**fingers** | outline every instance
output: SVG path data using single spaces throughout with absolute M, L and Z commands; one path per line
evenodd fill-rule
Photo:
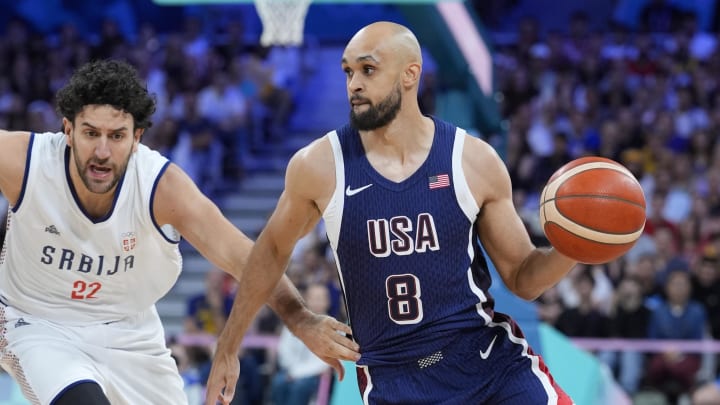
M 209 380 L 206 390 L 206 396 L 205 405 L 216 405 L 218 401 L 222 401 L 221 395 L 219 393 L 219 389 L 213 385 L 216 385 Z
M 224 395 L 216 388 L 212 388 L 208 386 L 206 393 L 206 398 L 205 405 L 215 405 L 218 403 L 225 405 L 229 404 L 232 398 L 226 400 Z
M 344 347 L 354 352 L 359 354 L 360 347 L 359 347 L 358 343 L 346 337 L 340 337 L 340 339 L 339 340 L 335 340 L 335 342 Z
M 206 394 L 206 405 L 215 405 L 219 402 L 223 405 L 228 405 L 231 403 L 234 396 L 234 389 L 228 389 L 226 385 L 224 393 L 220 393 L 215 387 L 215 389 L 208 387 Z
M 331 357 L 344 360 L 355 362 L 359 360 L 361 356 L 357 348 L 354 348 L 358 345 L 348 339 L 344 339 L 351 343 L 341 342 L 335 342 L 332 346 L 328 348 L 331 353 Z
M 349 326 L 336 320 L 331 317 L 325 317 L 323 320 L 324 325 L 330 329 L 325 335 L 330 340 L 325 347 L 321 348 L 324 355 L 335 358 L 354 362 L 360 359 L 359 345 L 347 336 L 351 336 L 351 330 Z
M 344 336 L 338 334 L 338 335 L 333 337 L 333 341 L 331 347 L 328 348 L 333 351 L 336 355 L 332 357 L 340 358 L 344 360 L 352 361 L 356 361 L 360 359 L 359 346 L 356 342 Z
M 224 397 L 222 401 L 223 405 L 229 405 L 232 400 L 234 396 L 235 388 L 235 384 L 229 384 L 227 381 L 225 387 L 222 397 Z
M 344 367 L 340 361 L 336 359 L 328 359 L 331 361 L 328 361 L 328 362 L 338 375 L 339 382 L 340 381 L 344 380 L 345 371 Z
M 334 322 L 335 323 L 331 326 L 337 331 L 342 332 L 346 335 L 351 335 L 352 331 L 349 325 L 333 320 Z
M 231 382 L 229 378 L 225 378 L 223 384 L 218 384 L 212 376 L 208 380 L 206 391 L 206 398 L 205 405 L 215 405 L 219 402 L 223 405 L 229 405 L 234 396 L 235 388 L 235 384 Z
M 349 339 L 334 333 L 327 335 L 325 335 L 323 339 L 319 340 L 307 346 L 320 357 L 328 357 L 355 362 L 360 359 L 359 347 L 357 344 Z
M 331 317 L 327 317 L 325 321 L 330 324 L 330 328 L 331 328 L 337 332 L 337 337 L 333 337 L 333 341 L 353 351 L 358 352 L 359 350 L 359 345 L 347 336 L 352 336 L 352 331 L 349 325 L 340 322 Z

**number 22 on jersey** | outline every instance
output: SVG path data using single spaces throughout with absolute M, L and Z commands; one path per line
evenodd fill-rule
M 78 280 L 73 283 L 71 294 L 71 298 L 75 300 L 94 299 L 102 287 L 102 284 L 99 282 L 92 282 L 88 283 L 82 280 Z

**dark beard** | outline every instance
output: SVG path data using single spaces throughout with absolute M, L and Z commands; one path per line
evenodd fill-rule
M 402 101 L 402 96 L 400 87 L 398 84 L 393 91 L 384 99 L 376 105 L 369 105 L 369 108 L 363 113 L 356 114 L 352 108 L 350 111 L 350 123 L 355 129 L 365 131 L 374 130 L 385 126 L 392 122 L 396 117 L 401 107 Z
M 99 185 L 91 181 L 86 172 L 87 167 L 92 163 L 101 164 L 105 163 L 95 160 L 90 160 L 84 164 L 79 159 L 77 154 L 73 153 L 76 166 L 81 179 L 87 189 L 91 192 L 97 194 L 103 194 L 109 192 L 118 184 L 120 179 L 124 174 L 127 169 L 127 166 L 132 153 L 131 151 L 123 165 L 119 168 L 113 165 L 114 175 L 113 179 L 106 186 Z M 75 143 L 75 138 L 74 136 L 72 141 L 74 150 L 77 150 Z

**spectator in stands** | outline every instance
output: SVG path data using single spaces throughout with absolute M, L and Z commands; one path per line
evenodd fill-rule
M 720 339 L 720 298 L 720 263 L 717 252 L 713 246 L 707 246 L 701 259 L 695 266 L 691 276 L 692 286 L 692 299 L 700 303 L 704 306 L 706 313 L 710 315 L 708 319 L 711 333 L 714 339 Z
M 223 327 L 232 307 L 233 297 L 227 289 L 227 276 L 225 272 L 212 267 L 206 274 L 205 283 L 205 291 L 191 297 L 188 302 L 185 323 L 185 333 L 189 334 L 202 333 L 217 336 Z M 234 405 L 258 403 L 261 399 L 262 391 L 259 367 L 256 358 L 253 354 L 242 351 L 240 355 L 241 366 L 243 371 L 237 385 Z M 193 379 L 196 371 L 201 385 L 206 384 L 211 364 L 211 347 L 203 345 L 191 345 L 177 349 L 185 352 L 189 359 L 189 364 L 185 378 Z
M 569 149 L 568 134 L 561 132 L 556 132 L 552 137 L 552 141 L 553 145 L 551 154 L 547 156 L 537 158 L 535 164 L 534 171 L 534 182 L 535 184 L 544 186 L 555 171 L 565 164 L 572 160 Z
M 595 283 L 593 276 L 588 269 L 582 269 L 574 278 L 574 285 L 579 301 L 576 307 L 567 309 L 562 312 L 558 318 L 556 325 L 557 329 L 564 333 L 565 335 L 575 337 L 609 337 L 609 319 L 597 309 L 592 296 Z
M 647 215 L 644 233 L 653 236 L 660 229 L 666 229 L 670 232 L 675 245 L 679 244 L 679 231 L 676 224 L 667 220 L 663 215 L 667 194 L 658 190 L 655 190 L 646 203 L 648 204 L 647 211 Z
M 317 392 L 321 375 L 329 370 L 329 366 L 316 356 L 298 339 L 285 327 L 283 326 L 277 350 L 277 356 L 278 368 L 272 380 L 271 391 L 271 398 L 273 405 L 308 405 Z M 329 292 L 326 286 L 322 284 L 310 284 L 306 289 L 304 295 L 308 308 L 317 313 L 326 314 L 329 308 Z
M 175 361 L 184 384 L 183 389 L 187 397 L 189 404 L 200 404 L 203 399 L 203 384 L 201 378 L 201 373 L 198 364 L 194 361 L 196 356 L 192 356 L 191 352 L 195 351 L 196 347 L 187 347 L 176 342 L 171 341 L 168 346 Z
M 224 151 L 223 146 L 217 137 L 217 127 L 209 120 L 201 115 L 198 109 L 197 98 L 195 93 L 188 91 L 183 94 L 182 99 L 184 113 L 178 125 L 179 134 L 177 143 L 172 153 L 174 161 L 186 171 L 196 185 L 207 195 L 213 196 L 222 177 L 222 158 Z
M 569 309 L 580 307 L 582 299 L 582 293 L 578 287 L 578 281 L 581 277 L 590 276 L 593 283 L 590 293 L 590 299 L 592 307 L 599 310 L 603 314 L 607 314 L 613 293 L 613 287 L 608 276 L 605 272 L 604 266 L 596 265 L 578 264 L 571 272 L 556 285 L 564 306 Z
M 661 293 L 661 288 L 658 282 L 658 267 L 656 263 L 658 262 L 658 256 L 653 252 L 643 252 L 638 257 L 636 261 L 628 264 L 627 277 L 633 277 L 639 284 L 644 301 L 648 308 L 653 308 L 655 303 L 659 300 L 659 296 Z
M 547 290 L 536 300 L 536 304 L 538 312 L 538 316 L 540 320 L 550 325 L 556 325 L 559 317 L 565 310 L 562 300 L 558 291 L 557 286 L 554 286 Z
M 223 171 L 228 177 L 237 175 L 241 171 L 240 138 L 248 136 L 247 132 L 249 116 L 249 102 L 238 88 L 231 81 L 228 74 L 224 70 L 217 69 L 212 75 L 211 82 L 200 90 L 197 96 L 197 106 L 199 115 L 211 123 L 217 138 L 221 143 L 224 152 L 221 160 Z
M 218 269 L 212 268 L 207 272 L 205 280 L 205 291 L 195 295 L 190 298 L 187 304 L 187 311 L 185 321 L 184 333 L 205 333 L 213 335 L 217 335 L 222 329 L 232 306 L 233 300 L 231 295 L 225 294 L 223 286 L 225 279 L 225 273 Z
M 126 41 L 121 32 L 117 22 L 111 18 L 107 18 L 102 21 L 100 37 L 98 43 L 92 48 L 92 58 L 97 59 L 118 58 L 123 57 L 122 53 L 125 51 Z
M 650 310 L 646 307 L 640 284 L 634 277 L 626 277 L 618 284 L 610 314 L 610 336 L 625 339 L 646 339 L 650 315 Z M 640 352 L 634 351 L 622 351 L 617 353 L 612 363 L 616 364 L 619 383 L 629 394 L 633 394 L 637 391 L 643 372 L 644 355 Z
M 673 268 L 665 276 L 665 296 L 658 307 L 652 310 L 648 332 L 648 336 L 653 339 L 701 340 L 706 332 L 707 315 L 701 304 L 691 299 L 691 284 L 690 275 L 688 269 Z M 653 388 L 663 393 L 674 403 L 682 393 L 689 392 L 695 381 L 696 374 L 700 367 L 700 357 L 696 354 L 688 354 L 669 349 L 663 352 L 652 355 L 649 361 L 646 377 L 648 386 Z
M 325 230 L 319 225 L 308 237 L 303 240 L 302 246 L 298 246 L 294 251 L 287 272 L 288 276 L 296 286 L 306 286 L 314 284 L 324 284 L 328 290 L 330 302 L 329 307 L 326 311 L 328 314 L 336 318 L 341 316 L 341 306 L 342 294 L 337 275 L 337 270 L 334 264 L 328 257 L 328 243 L 326 235 L 317 235 L 317 230 Z
M 294 104 L 292 93 L 288 90 L 278 85 L 275 80 L 275 74 L 273 66 L 264 59 L 267 51 L 259 50 L 235 61 L 233 65 L 236 79 L 236 84 L 242 89 L 243 93 L 252 103 L 252 124 L 253 138 L 252 147 L 258 147 L 270 143 L 284 140 L 283 128 L 287 126 Z
M 681 21 L 682 13 L 674 4 L 667 0 L 652 0 L 642 8 L 640 17 L 641 29 L 648 32 L 657 33 L 672 33 L 677 29 Z

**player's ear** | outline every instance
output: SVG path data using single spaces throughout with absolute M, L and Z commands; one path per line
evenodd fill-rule
M 137 149 L 138 145 L 140 142 L 145 129 L 143 128 L 137 128 L 139 129 L 135 129 L 133 136 L 134 137 L 133 142 L 133 151 L 134 153 Z
M 63 131 L 66 136 L 66 141 L 68 146 L 71 146 L 72 142 L 71 143 L 72 131 L 72 122 L 65 117 L 63 117 L 62 122 L 63 127 Z
M 416 63 L 411 63 L 405 69 L 403 77 L 403 81 L 405 86 L 411 86 L 415 85 L 419 82 L 421 74 L 421 68 L 420 64 Z

